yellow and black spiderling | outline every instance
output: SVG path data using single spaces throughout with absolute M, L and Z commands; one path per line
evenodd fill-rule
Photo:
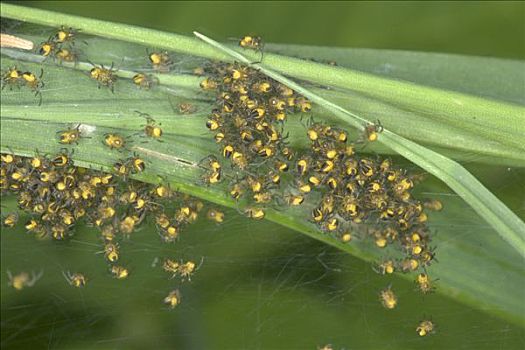
M 204 183 L 209 184 L 215 184 L 221 181 L 221 172 L 219 171 L 213 171 L 203 176 L 203 179 Z
M 215 156 L 211 155 L 206 158 L 199 163 L 206 171 L 202 178 L 205 184 L 215 184 L 221 181 L 222 167 L 220 163 Z
M 244 213 L 246 216 L 255 220 L 260 220 L 264 219 L 265 215 L 265 213 L 263 209 L 261 208 L 253 207 L 249 207 L 244 210 Z
M 435 289 L 433 281 L 432 281 L 427 273 L 421 273 L 417 276 L 415 281 L 418 287 L 418 289 L 421 293 L 426 294 L 432 293 Z
M 143 131 L 145 136 L 156 140 L 159 141 L 163 134 L 163 131 L 161 127 L 160 128 L 161 124 L 159 124 L 148 114 L 137 111 L 134 111 L 140 116 L 145 118 L 146 120 L 146 125 L 143 126 Z
M 57 43 L 64 44 L 62 43 L 67 43 L 74 44 L 78 30 L 76 30 L 70 27 L 62 26 L 61 26 L 50 39 L 54 42 Z
M 378 134 L 382 132 L 383 130 L 383 126 L 382 126 L 380 121 L 379 120 L 375 122 L 377 123 L 373 123 L 365 125 L 365 136 L 367 141 L 372 142 L 377 140 L 378 136 Z
M 154 69 L 160 72 L 165 73 L 169 72 L 170 68 L 173 63 L 167 51 L 162 51 L 164 52 L 156 52 L 148 53 L 148 58 L 153 68 Z
M 375 267 L 374 266 L 374 270 L 378 273 L 383 275 L 387 274 L 391 274 L 396 270 L 396 266 L 393 260 L 389 259 L 382 262 Z
M 429 335 L 435 333 L 436 327 L 433 321 L 431 320 L 424 320 L 419 323 L 419 324 L 416 329 L 417 334 L 421 337 L 424 337 Z
M 118 134 L 114 133 L 106 133 L 104 136 L 104 144 L 111 149 L 116 149 L 118 150 L 124 148 L 126 144 L 126 141 L 124 137 Z
M 17 224 L 19 216 L 18 215 L 16 212 L 12 212 L 14 213 L 9 213 L 6 215 L 2 217 L 2 224 L 4 227 L 8 227 L 11 228 L 15 226 Z
M 119 176 L 125 177 L 126 176 L 131 172 L 131 169 L 128 162 L 123 161 L 119 161 L 119 162 L 114 163 L 113 167 L 113 171 Z
M 243 37 L 242 37 L 239 42 L 239 46 L 243 48 L 248 48 L 256 50 L 260 50 L 261 49 L 263 45 L 262 38 L 258 36 L 253 36 L 247 35 Z
M 179 273 L 179 269 L 182 263 L 183 262 L 179 263 L 178 261 L 171 259 L 167 258 L 163 260 L 162 268 L 163 270 L 171 275 L 171 278 L 175 278 Z
M 119 258 L 119 248 L 117 244 L 111 242 L 107 242 L 104 246 L 104 251 L 103 249 L 104 257 L 110 262 L 116 262 Z
M 57 43 L 53 41 L 48 41 L 40 44 L 38 51 L 39 54 L 45 57 L 50 57 L 54 56 L 57 50 Z
M 230 144 L 226 144 L 223 148 L 222 153 L 223 157 L 226 158 L 230 158 L 233 153 L 235 149 L 234 149 L 233 145 Z
M 71 157 L 72 153 L 72 152 L 65 148 L 63 148 L 60 152 L 53 157 L 51 159 L 51 164 L 55 167 L 54 171 L 57 168 L 65 168 L 72 164 L 73 162 Z M 44 171 L 43 174 L 45 173 Z
M 201 81 L 200 86 L 203 90 L 213 90 L 217 89 L 218 85 L 218 82 L 210 78 L 206 78 L 205 80 Z
M 129 276 L 130 272 L 129 272 L 128 268 L 122 266 L 116 265 L 112 265 L 110 268 L 110 272 L 114 278 L 120 280 L 125 279 Z
M 380 300 L 383 306 L 387 309 L 394 309 L 397 305 L 398 301 L 397 297 L 392 290 L 390 286 L 380 292 Z
M 78 272 L 74 273 L 72 273 L 68 271 L 67 271 L 62 274 L 68 283 L 69 284 L 74 287 L 79 288 L 83 288 L 87 283 L 87 279 L 84 274 Z
M 60 62 L 77 62 L 79 57 L 79 51 L 75 47 L 78 31 L 72 28 L 64 26 L 62 26 L 51 35 L 47 41 L 41 43 L 37 49 L 38 53 L 46 58 L 50 57 Z
M 201 263 L 197 266 L 196 262 L 191 261 L 187 261 L 185 264 L 182 260 L 180 263 L 177 270 L 177 274 L 181 277 L 182 281 L 186 280 L 191 281 L 191 276 L 199 269 L 202 264 L 203 260 L 201 258 Z
M 289 195 L 286 199 L 288 205 L 292 206 L 296 206 L 301 205 L 304 201 L 305 197 L 302 195 Z
M 16 87 L 21 88 L 19 87 L 23 85 L 22 71 L 18 70 L 16 66 L 14 66 L 2 72 L 2 91 L 7 85 L 11 89 L 16 86 Z
M 74 62 L 78 61 L 78 54 L 75 50 L 68 48 L 61 48 L 56 50 L 54 54 L 55 58 L 59 60 L 59 61 L 70 62 Z
M 108 68 L 103 65 L 98 66 L 92 63 L 93 67 L 89 72 L 89 76 L 98 83 L 98 88 L 104 86 L 109 88 L 111 92 L 114 92 L 114 86 L 117 81 L 118 77 L 117 77 L 116 73 L 119 69 L 113 69 L 114 65 L 113 62 L 109 68 Z
M 74 144 L 72 143 L 78 144 L 79 141 L 82 136 L 81 133 L 80 128 L 80 124 L 76 126 L 78 127 L 73 128 L 69 128 L 65 130 L 57 132 L 59 140 L 60 144 Z
M 138 173 L 144 171 L 146 167 L 145 162 L 143 159 L 137 156 L 133 156 L 135 157 L 131 157 L 128 161 L 132 164 L 131 165 L 132 172 Z
M 249 49 L 253 50 L 257 52 L 263 52 L 264 43 L 261 37 L 260 36 L 250 35 L 245 35 L 239 40 L 238 44 L 241 48 L 245 49 Z M 262 61 L 262 54 L 261 57 L 259 61 L 253 63 L 257 63 L 261 61 Z
M 24 81 L 25 85 L 31 89 L 35 94 L 36 96 L 40 96 L 40 105 L 42 102 L 42 94 L 39 90 L 44 87 L 44 83 L 41 79 L 43 74 L 44 74 L 44 69 L 40 70 L 40 75 L 37 77 L 34 73 L 28 72 L 26 72 L 22 73 L 22 78 Z
M 206 122 L 206 127 L 212 131 L 218 130 L 221 125 L 217 119 L 211 119 Z M 225 138 L 222 135 L 221 140 Z
M 172 291 L 164 298 L 164 302 L 169 308 L 173 309 L 181 303 L 182 297 L 181 299 L 181 294 L 178 289 Z
M 223 223 L 224 221 L 224 213 L 221 211 L 211 208 L 213 209 L 209 209 L 206 215 L 208 219 L 218 224 Z
M 132 80 L 135 85 L 140 88 L 146 90 L 148 90 L 159 84 L 159 80 L 154 76 L 150 74 L 140 73 L 138 73 L 132 77 Z

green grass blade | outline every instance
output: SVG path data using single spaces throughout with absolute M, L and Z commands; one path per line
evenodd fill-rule
M 445 91 L 408 82 L 385 78 L 339 67 L 334 67 L 294 58 L 265 53 L 264 60 L 266 66 L 284 74 L 323 85 L 352 90 L 404 108 L 411 111 L 416 111 L 435 121 L 454 125 L 464 130 L 474 131 L 483 137 L 523 152 L 525 148 L 522 142 L 522 135 L 525 134 L 524 108 L 510 103 L 485 99 L 451 91 Z M 114 23 L 2 3 L 1 8 L 4 17 L 50 26 L 68 25 L 79 29 L 84 33 L 167 49 L 187 54 L 218 60 L 229 60 L 230 56 L 215 50 L 196 39 L 134 26 Z M 261 57 L 258 53 L 244 52 L 253 62 Z
M 266 44 L 265 48 L 272 52 L 287 56 L 303 58 L 309 57 L 319 62 L 335 61 L 338 66 L 366 73 L 409 82 L 442 90 L 449 90 L 483 98 L 487 98 L 525 106 L 525 96 L 523 83 L 525 79 L 525 61 L 489 57 L 469 56 L 455 54 L 422 52 L 398 50 L 382 50 L 372 49 L 312 46 L 285 44 Z

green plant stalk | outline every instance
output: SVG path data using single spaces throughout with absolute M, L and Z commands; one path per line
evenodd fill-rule
M 339 67 L 334 67 L 298 59 L 267 53 L 264 57 L 265 65 L 287 75 L 324 85 L 357 91 L 404 107 L 408 110 L 418 111 L 432 118 L 447 122 L 463 129 L 475 131 L 484 137 L 505 145 L 524 151 L 525 147 L 522 142 L 522 135 L 525 134 L 524 108 L 513 104 L 484 99 L 460 93 L 441 90 L 407 82 L 384 78 Z M 1 12 L 4 17 L 55 27 L 62 25 L 72 26 L 85 33 L 172 50 L 183 53 L 218 60 L 231 61 L 230 56 L 214 50 L 198 40 L 184 36 L 128 25 L 109 22 L 2 3 Z M 260 54 L 246 52 L 252 61 L 259 59 Z
M 525 224 L 503 203 L 487 189 L 471 174 L 461 165 L 435 152 L 430 150 L 385 129 L 378 140 L 398 153 L 440 179 L 459 195 L 490 225 L 498 232 L 500 236 L 516 249 L 521 256 L 525 258 Z M 291 80 L 261 65 L 257 64 L 253 66 L 272 78 L 286 85 L 323 107 L 332 112 L 342 119 L 360 130 L 364 130 L 367 120 L 313 93 Z M 221 51 L 246 64 L 251 64 L 250 60 L 242 55 L 199 33 L 193 32 L 196 36 Z

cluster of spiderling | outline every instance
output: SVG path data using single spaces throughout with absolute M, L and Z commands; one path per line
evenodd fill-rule
M 11 89 L 14 87 L 20 88 L 21 87 L 27 87 L 36 94 L 34 95 L 39 97 L 39 105 L 41 105 L 42 101 L 41 89 L 44 87 L 44 83 L 41 79 L 43 75 L 43 70 L 41 70 L 40 74 L 37 78 L 36 74 L 28 71 L 25 72 L 18 70 L 16 66 L 14 66 L 1 73 L 1 79 L 2 91 L 7 85 Z
M 33 158 L 20 157 L 7 153 L 1 155 L 1 168 L 0 187 L 3 193 L 13 193 L 17 195 L 18 208 L 32 215 L 25 225 L 26 229 L 40 238 L 50 237 L 56 240 L 65 240 L 73 234 L 75 225 L 81 220 L 99 229 L 104 243 L 104 257 L 113 264 L 119 259 L 118 247 L 120 238 L 129 237 L 150 213 L 154 216 L 160 237 L 166 242 L 174 242 L 184 226 L 195 221 L 203 205 L 200 201 L 177 193 L 164 184 L 152 185 L 125 178 L 129 174 L 144 171 L 144 161 L 135 155 L 115 164 L 120 173 L 114 174 L 73 166 L 70 152 L 65 149 L 51 157 L 36 154 Z M 3 226 L 13 227 L 17 221 L 17 214 L 11 213 L 3 217 Z
M 274 201 L 274 197 L 280 187 L 281 175 L 288 171 L 293 154 L 286 141 L 286 137 L 283 133 L 283 125 L 288 115 L 297 112 L 308 112 L 312 106 L 307 99 L 298 95 L 291 89 L 267 77 L 256 70 L 237 63 L 230 64 L 214 63 L 197 70 L 197 74 L 208 74 L 207 78 L 201 82 L 202 89 L 216 92 L 216 106 L 206 123 L 207 128 L 214 133 L 214 138 L 220 146 L 222 156 L 230 160 L 237 174 L 230 189 L 230 196 L 238 200 L 249 194 L 249 200 L 257 205 L 246 209 L 246 214 L 255 219 L 262 219 L 265 215 L 262 207 Z M 217 158 L 212 156 L 205 160 L 205 166 L 208 170 L 204 177 L 204 181 L 211 184 L 221 181 L 221 166 Z
M 37 49 L 38 53 L 46 59 L 50 57 L 61 62 L 77 62 L 79 58 L 79 51 L 75 47 L 75 42 L 77 41 L 78 31 L 70 27 L 61 26 L 58 30 L 51 34 L 47 41 L 41 43 Z M 98 88 L 103 86 L 108 87 L 113 93 L 114 89 L 114 86 L 117 80 L 117 69 L 113 69 L 113 63 L 110 68 L 103 65 L 98 66 L 92 63 L 93 67 L 89 72 L 89 76 L 98 83 Z M 145 81 L 140 81 L 139 85 L 144 85 Z M 133 81 L 137 84 L 135 77 Z
M 78 62 L 79 52 L 75 47 L 75 43 L 77 36 L 77 30 L 63 26 L 51 34 L 47 41 L 41 43 L 37 48 L 38 53 L 46 58 L 52 57 L 55 60 L 67 62 Z
M 20 157 L 9 153 L 1 154 L 0 185 L 2 195 L 9 193 L 16 195 L 18 208 L 31 216 L 24 225 L 26 230 L 41 239 L 65 240 L 74 234 L 74 228 L 80 221 L 99 229 L 101 241 L 101 251 L 108 264 L 109 273 L 116 279 L 126 279 L 130 273 L 127 267 L 118 264 L 121 259 L 120 246 L 149 217 L 153 218 L 162 242 L 176 242 L 183 227 L 196 221 L 203 206 L 202 202 L 174 191 L 164 184 L 152 185 L 128 179 L 127 175 L 144 170 L 144 163 L 139 157 L 134 156 L 116 164 L 115 168 L 120 170 L 115 175 L 73 165 L 70 153 L 65 149 L 59 153 L 50 157 L 37 154 L 33 157 Z M 184 282 L 199 268 L 191 260 L 185 263 L 172 263 L 170 271 L 166 262 L 163 268 L 174 276 L 180 276 Z M 25 287 L 31 287 L 42 275 L 30 277 L 26 272 L 13 276 L 9 273 L 10 285 L 19 290 Z M 72 286 L 83 287 L 88 279 L 81 273 L 71 273 L 67 271 L 63 275 Z M 13 227 L 17 224 L 19 217 L 18 212 L 11 212 L 2 217 L 2 226 Z M 224 214 L 216 209 L 209 209 L 208 218 L 218 223 L 223 222 Z
M 298 191 L 305 195 L 315 190 L 321 194 L 311 213 L 311 219 L 322 231 L 334 234 L 344 242 L 348 242 L 352 237 L 350 232 L 359 232 L 373 238 L 377 247 L 382 248 L 393 245 L 402 251 L 404 257 L 397 260 L 389 259 L 382 262 L 375 268 L 378 273 L 385 275 L 397 271 L 405 273 L 423 269 L 416 279 L 418 290 L 424 294 L 431 293 L 434 289 L 433 282 L 426 272 L 426 268 L 434 261 L 434 251 L 431 245 L 431 233 L 427 225 L 427 215 L 423 209 L 441 210 L 442 206 L 438 200 L 423 202 L 414 198 L 410 192 L 421 176 L 410 174 L 404 170 L 393 165 L 391 160 L 362 155 L 355 152 L 355 145 L 348 142 L 346 133 L 342 130 L 322 123 L 309 123 L 307 134 L 310 141 L 310 149 L 297 157 L 296 166 Z M 388 287 L 380 292 L 380 300 L 385 309 L 394 309 L 399 301 L 392 288 Z M 365 142 L 375 141 L 383 127 L 378 123 L 365 125 Z M 423 328 L 418 328 L 418 335 L 423 336 L 430 334 L 434 329 L 427 329 L 431 321 L 425 321 Z
M 2 193 L 13 193 L 17 195 L 19 208 L 31 216 L 25 224 L 26 231 L 34 233 L 38 238 L 51 238 L 57 240 L 65 240 L 74 234 L 74 228 L 79 221 L 98 228 L 101 235 L 101 252 L 109 265 L 109 272 L 115 279 L 126 279 L 130 273 L 127 267 L 119 265 L 121 244 L 148 218 L 153 222 L 163 242 L 175 242 L 183 228 L 196 220 L 203 206 L 202 202 L 171 190 L 168 185 L 152 185 L 130 180 L 128 176 L 144 171 L 147 163 L 137 155 L 129 151 L 130 137 L 110 132 L 103 135 L 102 143 L 109 148 L 129 155 L 113 165 L 111 174 L 73 166 L 71 156 L 73 152 L 63 148 L 60 153 L 50 157 L 37 154 L 32 158 L 17 157 L 13 154 L 2 154 L 0 185 Z M 46 58 L 50 57 L 59 62 L 77 62 L 80 51 L 74 48 L 78 31 L 62 26 L 37 48 L 37 52 Z M 42 98 L 40 90 L 45 84 L 36 75 L 30 72 L 23 72 L 14 67 L 2 73 L 2 88 L 27 86 Z M 113 92 L 117 77 L 117 69 L 91 63 L 93 67 L 87 75 L 97 82 L 99 88 L 106 87 Z M 43 276 L 24 272 L 12 275 L 8 270 L 9 284 L 17 290 L 32 286 Z M 147 114 L 138 112 L 147 121 L 139 134 L 151 140 L 161 141 L 163 132 L 159 124 Z M 79 125 L 57 132 L 58 143 L 64 145 L 78 144 L 84 136 Z M 154 71 L 168 72 L 172 62 L 166 52 L 147 53 Z M 148 89 L 157 84 L 159 80 L 150 74 L 138 73 L 131 80 L 138 88 Z M 63 276 L 72 287 L 84 287 L 89 279 L 80 272 L 63 271 Z M 184 282 L 197 269 L 191 260 L 180 264 L 178 274 Z M 15 227 L 19 217 L 17 211 L 2 216 L 2 226 Z M 174 290 L 163 301 L 173 308 L 180 303 L 181 297 L 179 290 Z M 224 214 L 216 209 L 210 209 L 206 217 L 219 224 L 224 220 Z M 189 114 L 195 112 L 191 104 L 180 105 L 181 113 Z
M 321 198 L 312 211 L 311 220 L 322 230 L 333 234 L 346 241 L 351 239 L 349 232 L 366 230 L 379 248 L 385 248 L 388 244 L 399 243 L 407 257 L 386 271 L 393 272 L 395 268 L 405 272 L 412 271 L 429 265 L 435 256 L 430 246 L 430 237 L 423 203 L 412 196 L 411 191 L 418 177 L 392 165 L 391 160 L 357 155 L 354 144 L 349 142 L 347 134 L 344 130 L 321 123 L 309 122 L 307 133 L 310 144 L 308 151 L 294 157 L 294 152 L 287 146 L 283 131 L 283 124 L 287 114 L 298 111 L 307 112 L 312 108 L 310 102 L 287 87 L 268 78 L 253 68 L 234 63 L 230 64 L 212 64 L 198 73 L 208 73 L 208 77 L 201 82 L 202 89 L 216 91 L 216 106 L 206 124 L 209 129 L 215 133 L 215 139 L 221 146 L 221 156 L 230 159 L 233 166 L 239 170 L 230 192 L 234 199 L 238 199 L 246 192 L 250 192 L 252 201 L 257 204 L 268 204 L 280 188 L 281 173 L 289 170 L 291 163 L 295 179 L 291 191 L 284 195 L 289 205 L 301 205 L 310 193 L 317 192 Z M 213 185 L 221 180 L 222 166 L 214 155 L 206 159 L 204 180 Z M 382 126 L 378 123 L 366 125 L 366 141 L 371 142 L 377 139 Z
M 383 128 L 379 122 L 365 126 L 365 135 L 354 143 L 348 141 L 347 133 L 342 129 L 309 120 L 306 133 L 311 145 L 308 150 L 298 154 L 288 146 L 284 132 L 284 123 L 290 114 L 311 112 L 311 102 L 288 87 L 247 66 L 237 63 L 212 63 L 193 71 L 198 75 L 207 75 L 200 85 L 203 90 L 212 91 L 216 94 L 216 105 L 206 123 L 220 147 L 222 157 L 229 159 L 234 170 L 228 194 L 234 199 L 248 202 L 244 214 L 254 219 L 264 219 L 266 207 L 274 203 L 299 206 L 306 202 L 313 207 L 309 219 L 321 230 L 345 242 L 351 241 L 354 231 L 373 238 L 378 248 L 394 245 L 406 255 L 398 260 L 386 259 L 374 268 L 381 275 L 422 270 L 416 278 L 418 289 L 425 294 L 434 291 L 434 283 L 425 271 L 434 259 L 430 232 L 426 224 L 427 216 L 423 209 L 441 210 L 440 201 L 420 202 L 410 194 L 419 177 L 391 165 L 391 160 L 357 154 L 355 144 L 375 141 Z M 151 213 L 162 241 L 175 242 L 182 228 L 196 220 L 203 206 L 200 201 L 176 193 L 164 185 L 150 185 L 130 180 L 127 176 L 144 171 L 146 164 L 136 153 L 114 164 L 114 175 L 73 166 L 69 152 L 65 150 L 52 157 L 37 155 L 32 158 L 22 158 L 9 154 L 2 154 L 1 190 L 17 193 L 19 208 L 32 215 L 24 227 L 41 238 L 50 237 L 60 241 L 70 236 L 76 223 L 81 220 L 99 228 L 103 245 L 102 253 L 109 264 L 109 271 L 117 279 L 127 278 L 130 270 L 118 264 L 121 239 L 129 236 Z M 62 27 L 37 49 L 41 55 L 61 61 L 76 62 L 79 56 L 74 46 L 77 32 L 71 28 Z M 14 67 L 2 73 L 2 87 L 27 86 L 41 98 L 42 81 L 30 72 L 23 73 Z M 187 262 L 165 259 L 161 267 L 173 277 L 188 280 L 199 267 L 192 260 Z M 93 65 L 88 76 L 112 91 L 117 80 L 116 68 Z M 225 175 L 217 157 L 211 155 L 200 163 L 206 170 L 203 180 L 208 184 L 219 183 Z M 147 52 L 153 70 L 162 73 L 169 72 L 173 62 L 167 52 Z M 108 132 L 102 142 L 111 149 L 127 151 L 127 138 Z M 162 130 L 151 116 L 139 112 L 146 120 L 144 136 L 160 141 Z M 131 79 L 138 88 L 149 89 L 160 82 L 152 74 L 138 73 Z M 33 285 L 40 277 L 23 273 L 10 278 L 10 284 L 17 289 Z M 82 135 L 78 127 L 59 132 L 59 143 L 69 145 L 78 142 Z M 393 309 L 397 304 L 397 298 L 390 286 L 379 293 L 384 308 Z M 262 52 L 263 43 L 260 37 L 244 36 L 238 46 Z M 72 286 L 83 287 L 87 280 L 83 274 L 68 272 L 63 275 Z M 416 330 L 421 337 L 434 332 L 433 321 L 422 321 Z M 181 302 L 181 293 L 176 288 L 163 301 L 173 308 Z M 218 223 L 223 223 L 224 214 L 216 209 L 209 209 L 207 218 Z M 18 214 L 11 213 L 2 218 L 2 225 L 12 227 L 17 223 Z M 180 113 L 189 113 L 191 106 L 180 105 Z
M 185 262 L 181 260 L 177 261 L 169 258 L 165 258 L 162 263 L 162 269 L 169 274 L 171 279 L 179 277 L 183 283 L 185 280 L 191 281 L 191 276 L 202 266 L 203 258 L 198 266 L 195 262 L 189 260 Z M 181 303 L 181 294 L 178 288 L 170 292 L 164 299 L 164 303 L 169 307 L 174 308 Z M 155 265 L 157 262 L 156 258 Z
M 376 267 L 377 272 L 384 275 L 397 271 L 405 273 L 423 269 L 416 279 L 418 289 L 425 294 L 434 291 L 433 282 L 424 270 L 434 261 L 434 251 L 431 245 L 431 236 L 424 209 L 440 210 L 442 206 L 439 201 L 433 200 L 425 203 L 414 198 L 410 192 L 421 177 L 394 166 L 391 160 L 356 153 L 356 144 L 376 141 L 383 128 L 379 122 L 366 125 L 364 135 L 353 143 L 348 140 L 347 133 L 342 129 L 310 120 L 307 125 L 307 136 L 310 142 L 308 150 L 298 154 L 287 146 L 283 126 L 286 116 L 294 112 L 308 112 L 311 108 L 310 102 L 287 87 L 265 76 L 255 69 L 237 63 L 229 64 L 215 64 L 202 68 L 197 68 L 195 74 L 208 76 L 201 83 L 201 89 L 216 92 L 216 106 L 205 126 L 215 133 L 214 139 L 220 146 L 222 157 L 230 159 L 236 174 L 229 194 L 236 200 L 242 197 L 245 192 L 250 192 L 249 203 L 255 203 L 256 207 L 248 206 L 245 213 L 252 218 L 259 219 L 264 217 L 263 206 L 278 197 L 285 199 L 289 206 L 298 206 L 306 202 L 314 205 L 309 219 L 322 231 L 333 235 L 344 242 L 350 242 L 353 231 L 373 238 L 377 247 L 382 248 L 392 245 L 404 254 L 403 258 L 395 260 L 385 260 Z M 222 168 L 216 156 L 209 156 L 205 161 L 204 181 L 213 185 L 221 180 Z M 393 309 L 397 304 L 397 297 L 389 286 L 379 294 L 384 308 Z M 282 173 L 289 171 L 294 176 L 285 178 L 287 186 L 280 187 Z M 426 323 L 422 332 L 418 327 L 418 334 L 424 336 L 431 332 Z
M 148 218 L 152 220 L 162 241 L 170 243 L 178 240 L 180 232 L 188 225 L 196 221 L 204 205 L 201 201 L 173 191 L 168 185 L 162 184 L 153 185 L 129 179 L 129 176 L 144 171 L 146 167 L 146 162 L 136 154 L 128 150 L 129 138 L 115 133 L 103 134 L 102 142 L 105 146 L 127 156 L 114 164 L 113 174 L 75 166 L 71 157 L 74 151 L 63 148 L 59 153 L 52 156 L 37 154 L 33 157 L 20 157 L 10 153 L 1 154 L 0 187 L 2 195 L 9 193 L 16 195 L 19 209 L 31 216 L 24 225 L 26 230 L 41 239 L 65 240 L 74 234 L 74 229 L 79 221 L 99 229 L 101 241 L 101 252 L 108 264 L 109 273 L 116 279 L 126 279 L 130 273 L 127 267 L 118 264 L 121 259 L 120 246 Z M 78 144 L 83 137 L 80 125 L 57 132 L 57 141 L 64 145 Z M 141 117 L 146 117 L 146 123 L 140 134 L 144 137 L 159 141 L 163 133 L 159 125 L 148 115 L 139 112 Z M 13 276 L 9 273 L 9 283 L 16 289 L 33 286 L 42 274 L 30 277 L 28 273 L 24 272 Z M 181 277 L 182 281 L 189 280 L 191 276 L 198 268 L 194 262 L 172 264 L 171 275 Z M 87 279 L 82 273 L 65 271 L 64 276 L 70 285 L 81 288 L 86 285 Z M 17 224 L 19 215 L 16 211 L 2 216 L 2 226 L 13 227 Z M 208 218 L 217 223 L 223 223 L 224 215 L 220 210 L 211 208 L 207 214 Z M 164 300 L 171 308 L 180 302 L 180 293 L 177 289 Z
M 311 143 L 309 151 L 297 158 L 296 165 L 298 175 L 299 191 L 307 193 L 314 189 L 322 193 L 321 198 L 312 211 L 311 219 L 323 231 L 333 233 L 344 238 L 344 234 L 351 231 L 366 232 L 373 238 L 378 248 L 385 248 L 388 244 L 399 243 L 407 258 L 395 264 L 400 271 L 407 272 L 430 265 L 435 255 L 430 245 L 430 232 L 426 225 L 427 215 L 424 211 L 424 204 L 412 196 L 411 191 L 419 176 L 409 174 L 403 170 L 394 166 L 390 160 L 356 154 L 354 145 L 348 143 L 346 133 L 342 130 L 320 123 L 311 123 L 306 132 Z M 367 126 L 367 140 L 376 140 L 378 125 Z
M 37 49 L 38 53 L 47 59 L 50 57 L 60 62 L 78 62 L 80 51 L 74 47 L 78 37 L 78 31 L 69 27 L 62 26 L 51 35 L 47 41 L 41 43 Z M 89 72 L 89 76 L 98 83 L 98 87 L 107 87 L 114 93 L 114 86 L 118 78 L 116 73 L 119 69 L 114 69 L 113 63 L 108 67 L 91 63 L 93 67 Z M 152 53 L 148 53 L 148 57 L 154 69 L 160 72 L 168 72 L 172 62 L 166 52 L 156 52 Z M 132 82 L 141 89 L 149 89 L 158 83 L 158 79 L 150 74 L 138 73 L 132 77 Z
M 36 52 L 45 59 L 52 58 L 60 63 L 65 62 L 76 64 L 79 60 L 81 52 L 75 44 L 78 40 L 78 30 L 65 26 L 61 26 L 52 33 L 47 40 L 41 43 L 36 48 Z M 43 70 L 41 70 L 40 76 L 30 72 L 23 72 L 14 67 L 2 72 L 2 90 L 8 85 L 11 89 L 15 86 L 19 88 L 25 86 L 31 89 L 39 99 L 39 106 L 42 102 L 42 97 L 41 90 L 44 86 L 44 82 L 41 79 L 43 74 Z M 118 68 L 115 68 L 113 63 L 109 66 L 95 64 L 87 60 L 93 67 L 87 74 L 90 78 L 97 82 L 98 88 L 106 87 L 113 93 L 118 78 Z M 173 62 L 168 52 L 164 51 L 151 52 L 147 51 L 147 56 L 153 70 L 158 73 L 168 73 L 173 65 Z M 159 80 L 155 75 L 143 72 L 138 72 L 130 79 L 138 88 L 148 90 L 159 84 Z M 182 114 L 190 114 L 196 111 L 190 103 L 181 103 L 179 109 Z M 86 40 L 81 42 L 87 45 Z

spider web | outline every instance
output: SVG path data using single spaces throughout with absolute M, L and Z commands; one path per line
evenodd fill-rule
M 14 230 L 2 229 L 1 237 L 2 283 L 2 348 L 85 348 L 94 349 L 150 347 L 154 343 L 158 348 L 291 349 L 305 349 L 330 344 L 336 349 L 380 348 L 384 349 L 431 348 L 455 348 L 461 340 L 461 346 L 467 348 L 507 349 L 520 347 L 525 339 L 523 329 L 437 294 L 422 296 L 415 292 L 413 283 L 397 278 L 386 278 L 375 273 L 370 264 L 319 242 L 268 222 L 254 222 L 240 216 L 236 211 L 227 210 L 224 224 L 217 225 L 202 218 L 184 231 L 179 242 L 168 245 L 161 242 L 154 227 L 147 226 L 136 231 L 129 241 L 122 243 L 121 262 L 130 268 L 131 276 L 123 282 L 112 278 L 100 253 L 102 246 L 93 228 L 82 228 L 69 242 L 37 241 L 19 229 Z M 171 278 L 160 268 L 158 261 L 165 257 L 198 261 L 202 256 L 203 264 L 189 282 Z M 44 275 L 32 288 L 16 291 L 8 286 L 6 271 L 43 271 Z M 381 307 L 377 292 L 392 283 L 400 302 L 399 307 L 391 311 Z M 435 335 L 422 339 L 415 334 L 415 327 L 423 316 L 432 318 L 438 327 Z M 65 271 L 83 272 L 89 280 L 84 289 L 70 287 L 61 274 Z M 167 309 L 161 301 L 175 287 L 181 291 L 182 303 L 174 310 Z M 456 222 L 453 224 L 460 233 L 470 221 Z

